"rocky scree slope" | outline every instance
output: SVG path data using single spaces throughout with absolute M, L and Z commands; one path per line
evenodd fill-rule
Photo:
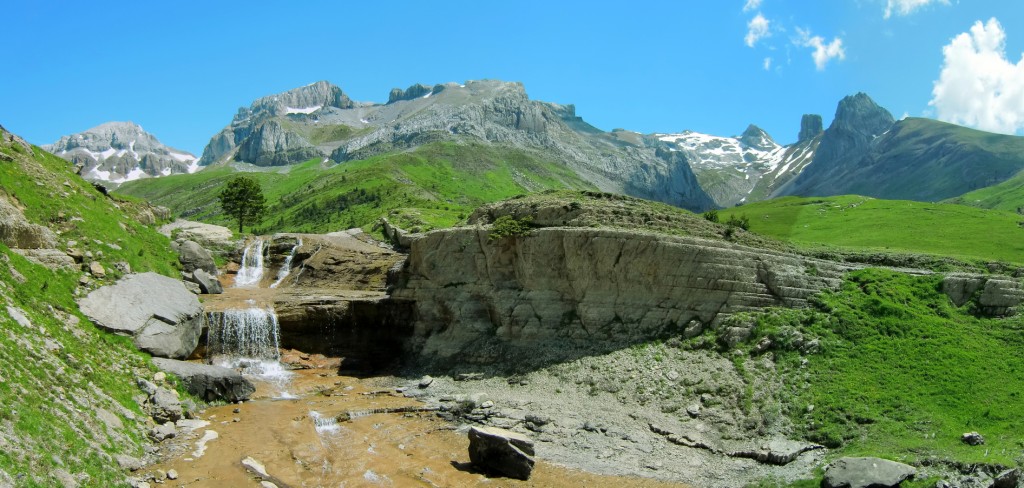
M 171 174 L 192 173 L 199 169 L 197 158 L 190 153 L 169 147 L 159 142 L 157 138 L 133 122 L 108 122 L 80 133 L 64 136 L 54 143 L 42 146 L 43 149 L 75 164 L 85 179 L 114 185 L 142 178 L 166 176 Z
M 177 275 L 167 239 L 136 220 L 136 216 L 154 217 L 151 211 L 137 212 L 145 205 L 110 199 L 76 175 L 71 165 L 0 128 L 0 325 L 0 406 L 0 486 L 119 486 L 125 484 L 125 469 L 141 465 L 150 419 L 140 406 L 148 396 L 136 387 L 136 377 L 153 378 L 152 365 L 127 339 L 98 331 L 78 310 L 73 299 L 132 270 L 153 270 L 168 275 Z
M 539 152 L 544 158 L 557 160 L 600 189 L 638 196 L 695 210 L 709 209 L 713 203 L 700 187 L 684 157 L 634 133 L 602 132 L 575 115 L 575 107 L 530 100 L 521 84 L 486 80 L 413 87 L 393 90 L 386 105 L 353 102 L 337 87 L 323 81 L 255 101 L 251 107 L 241 109 L 229 126 L 211 140 L 200 161 L 204 166 L 219 162 L 240 161 L 262 166 L 295 164 L 316 157 L 342 162 L 411 149 L 436 141 L 470 141 Z

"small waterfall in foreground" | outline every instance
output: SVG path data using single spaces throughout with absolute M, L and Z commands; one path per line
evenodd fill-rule
M 232 309 L 208 313 L 209 330 L 208 335 L 208 344 L 209 356 L 214 364 L 234 369 L 240 369 L 243 373 L 255 376 L 262 380 L 275 385 L 279 392 L 278 398 L 296 398 L 285 390 L 291 374 L 280 362 L 280 330 L 276 314 L 272 309 L 253 307 L 244 309 Z
M 276 288 L 290 273 L 292 262 L 297 250 L 302 244 L 301 238 L 299 238 L 296 244 L 292 249 L 288 257 L 286 258 L 279 271 L 275 282 L 269 286 L 271 288 Z
M 241 266 L 235 277 L 235 287 L 244 287 L 258 285 L 263 276 L 263 246 L 264 242 L 262 238 L 256 238 L 244 249 Z

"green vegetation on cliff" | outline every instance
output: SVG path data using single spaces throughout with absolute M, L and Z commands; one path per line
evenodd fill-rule
M 826 249 L 855 252 L 920 253 L 971 261 L 1001 261 L 1020 264 L 1024 262 L 1024 218 L 1011 212 L 973 208 L 960 205 L 892 200 L 849 195 L 819 198 L 785 197 L 719 211 L 723 221 L 733 217 L 748 217 L 751 231 L 795 244 L 803 248 L 820 251 Z
M 267 215 L 252 232 L 330 232 L 349 228 L 370 226 L 382 216 L 387 216 L 402 228 L 421 230 L 452 225 L 463 219 L 479 205 L 524 193 L 552 188 L 588 188 L 592 187 L 563 166 L 527 151 L 475 144 L 431 143 L 410 152 L 387 154 L 328 167 L 318 159 L 285 168 L 274 168 L 246 173 L 260 182 L 267 198 Z M 118 189 L 119 193 L 136 196 L 170 208 L 176 216 L 225 225 L 231 222 L 216 203 L 216 192 L 238 172 L 228 167 L 211 167 L 197 173 L 129 182 Z

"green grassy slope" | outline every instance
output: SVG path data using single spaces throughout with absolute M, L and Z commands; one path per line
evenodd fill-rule
M 476 144 L 432 143 L 410 152 L 388 154 L 325 168 L 320 161 L 313 160 L 284 169 L 247 173 L 261 182 L 268 204 L 267 215 L 254 231 L 258 233 L 285 231 L 324 232 L 372 225 L 380 216 L 387 216 L 405 228 L 425 230 L 434 227 L 451 225 L 464 218 L 479 205 L 519 194 L 551 188 L 592 188 L 562 165 L 528 152 Z M 223 184 L 237 173 L 229 167 L 212 167 L 194 174 L 134 181 L 121 186 L 117 192 L 144 198 L 156 204 L 168 206 L 175 215 L 235 227 L 221 212 L 216 196 Z
M 855 456 L 878 456 L 915 464 L 928 462 L 1019 466 L 1024 460 L 1020 447 L 1024 441 L 1024 402 L 1024 384 L 1016 380 L 1024 369 L 1024 318 L 1003 319 L 978 318 L 968 313 L 969 305 L 956 309 L 940 290 L 941 275 L 913 276 L 885 270 L 867 269 L 851 273 L 839 291 L 820 295 L 814 308 L 805 310 L 781 309 L 758 315 L 753 343 L 765 336 L 773 338 L 776 363 L 785 374 L 789 398 L 793 399 L 787 412 L 802 436 L 836 449 L 828 457 Z M 795 330 L 821 341 L 821 351 L 806 357 L 784 346 Z M 984 446 L 970 446 L 960 441 L 961 434 L 975 430 L 987 440 Z
M 28 486 L 62 486 L 61 477 L 77 479 L 80 486 L 122 486 L 125 474 L 112 457 L 122 453 L 139 458 L 143 452 L 143 414 L 132 396 L 140 394 L 133 377 L 152 371 L 146 356 L 136 351 L 127 339 L 101 332 L 79 313 L 73 297 L 89 291 L 78 283 L 81 271 L 53 271 L 31 262 L 0 243 L 0 485 Z M 75 175 L 70 164 L 35 147 L 30 149 L 3 141 L 0 145 L 0 193 L 23 209 L 26 218 L 35 223 L 47 225 L 58 234 L 59 248 L 73 247 L 93 254 L 109 273 L 105 280 L 93 280 L 89 287 L 113 281 L 122 274 L 113 264 L 125 261 L 136 271 L 155 271 L 175 277 L 178 273 L 176 256 L 170 251 L 168 239 L 131 218 L 123 209 L 139 206 L 133 202 L 112 200 Z
M 784 240 L 805 248 L 821 248 L 825 246 L 842 250 L 862 252 L 870 251 L 918 253 L 946 256 L 969 261 L 1001 261 L 1019 264 L 1024 263 L 1024 230 L 1021 216 L 1010 212 L 974 208 L 950 204 L 877 199 L 858 196 L 838 196 L 823 198 L 785 197 L 719 211 L 722 219 L 744 215 L 749 218 L 751 231 Z
M 1020 213 L 1024 213 L 1024 171 L 1005 181 L 995 185 L 970 192 L 948 200 L 946 202 L 982 208 L 994 209 Z

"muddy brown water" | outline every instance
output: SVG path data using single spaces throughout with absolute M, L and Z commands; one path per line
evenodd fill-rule
M 259 487 L 261 478 L 246 470 L 240 461 L 249 456 L 266 466 L 266 472 L 284 487 L 575 487 L 681 487 L 685 485 L 642 478 L 596 475 L 545 462 L 539 458 L 531 479 L 523 481 L 487 476 L 475 471 L 469 463 L 467 435 L 454 425 L 429 412 L 410 414 L 374 414 L 339 423 L 335 429 L 318 432 L 311 412 L 318 412 L 323 419 L 349 411 L 420 405 L 391 389 L 380 388 L 380 379 L 362 379 L 337 375 L 337 360 L 309 357 L 293 351 L 285 354 L 284 361 L 313 368 L 294 371 L 286 385 L 259 381 L 253 399 L 245 403 L 211 407 L 196 416 L 210 424 L 171 441 L 165 450 L 178 452 L 159 464 L 146 468 L 145 473 L 174 469 L 178 474 L 178 479 L 163 481 L 162 487 Z M 218 436 L 205 442 L 205 451 L 198 455 L 198 443 L 207 431 L 215 431 Z M 280 400 L 282 387 L 297 398 Z

